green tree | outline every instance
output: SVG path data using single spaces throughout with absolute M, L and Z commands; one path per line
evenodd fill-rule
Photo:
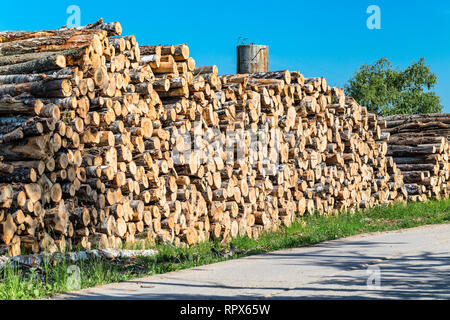
M 345 90 L 346 94 L 353 97 L 362 105 L 367 106 L 370 111 L 375 112 L 381 115 L 426 113 L 441 112 L 443 108 L 440 103 L 440 99 L 435 93 L 430 91 L 434 87 L 437 82 L 437 77 L 425 63 L 424 58 L 404 69 L 393 69 L 391 62 L 386 58 L 381 58 L 372 65 L 364 64 L 354 75 L 345 86 Z

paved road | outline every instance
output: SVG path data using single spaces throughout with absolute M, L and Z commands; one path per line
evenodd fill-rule
M 205 266 L 138 279 L 117 284 L 106 285 L 53 297 L 57 299 L 243 299 L 371 299 L 375 298 L 390 299 L 450 299 L 450 223 L 391 232 L 368 234 L 330 241 L 311 247 L 285 250 L 228 261 Z

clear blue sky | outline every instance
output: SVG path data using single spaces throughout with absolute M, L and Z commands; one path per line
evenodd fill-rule
M 78 5 L 81 10 L 81 24 L 87 24 L 102 17 L 107 21 L 121 21 L 125 34 L 135 34 L 140 44 L 169 44 L 187 43 L 198 65 L 217 64 L 221 73 L 235 73 L 236 45 L 239 37 L 249 38 L 252 43 L 269 45 L 269 66 L 270 70 L 285 69 L 298 70 L 307 76 L 324 76 L 331 85 L 342 86 L 362 64 L 372 62 L 383 56 L 389 58 L 395 66 L 404 67 L 423 56 L 439 78 L 439 83 L 435 90 L 440 96 L 446 112 L 450 112 L 450 0 L 375 0 L 305 1 L 301 0 L 287 1 L 209 1 L 146 0 L 120 1 L 80 0 L 51 2 L 23 0 L 18 2 L 4 1 L 0 13 L 0 30 L 27 30 L 52 29 L 65 25 L 69 15 L 65 12 L 69 5 Z M 370 5 L 378 5 L 381 10 L 381 30 L 369 30 L 365 24 L 369 15 L 365 12 Z

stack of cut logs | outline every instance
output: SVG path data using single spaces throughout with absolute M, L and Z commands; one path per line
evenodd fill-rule
M 339 89 L 328 86 L 324 78 L 305 78 L 298 72 L 281 71 L 256 74 L 218 76 L 217 66 L 196 67 L 187 45 L 139 46 L 134 36 L 122 36 L 120 23 L 104 23 L 100 20 L 84 27 L 35 32 L 17 31 L 0 32 L 0 254 L 16 255 L 21 252 L 58 251 L 74 246 L 112 248 L 149 239 L 177 244 L 192 244 L 212 238 L 226 241 L 239 235 L 258 237 L 263 231 L 276 230 L 281 224 L 290 225 L 296 216 L 308 213 L 330 214 L 343 210 L 352 210 L 406 199 L 403 177 L 392 158 L 386 157 L 388 133 L 381 133 L 383 123 Z
M 402 172 L 409 200 L 417 201 L 418 200 L 423 201 L 429 198 L 448 198 L 450 191 L 450 170 L 449 163 L 450 149 L 449 145 L 450 141 L 450 114 L 446 113 L 440 113 L 438 114 L 396 115 L 383 118 L 387 126 L 382 131 L 390 135 L 388 146 L 388 155 L 392 156 L 397 166 Z
M 115 109 L 107 109 L 105 105 L 114 106 L 115 101 L 122 101 L 132 96 L 119 97 L 116 93 L 118 84 L 122 86 L 128 81 L 126 70 L 132 61 L 123 56 L 115 55 L 114 47 L 108 42 L 108 37 L 122 33 L 120 23 L 105 24 L 100 21 L 87 27 L 33 32 L 22 31 L 0 32 L 0 156 L 2 161 L 0 167 L 1 190 L 0 233 L 0 252 L 16 255 L 23 251 L 29 252 L 65 250 L 67 244 L 76 239 L 84 247 L 88 241 L 100 241 L 106 239 L 99 232 L 105 229 L 106 199 L 111 197 L 114 180 L 96 179 L 105 176 L 109 178 L 117 173 L 116 134 L 119 139 L 123 123 L 115 120 Z

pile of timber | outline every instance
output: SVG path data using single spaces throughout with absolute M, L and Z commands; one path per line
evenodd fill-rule
M 167 233 L 167 240 L 179 240 L 194 243 L 205 238 L 229 239 L 241 235 L 257 237 L 264 231 L 276 230 L 281 224 L 290 225 L 296 216 L 308 213 L 330 214 L 342 210 L 371 207 L 377 204 L 389 204 L 396 200 L 406 200 L 406 194 L 401 173 L 391 158 L 386 156 L 388 134 L 383 134 L 375 116 L 344 94 L 343 90 L 329 87 L 324 78 L 305 78 L 298 72 L 281 71 L 256 74 L 217 76 L 217 66 L 202 66 L 186 74 L 188 84 L 181 90 L 177 88 L 158 91 L 169 121 L 165 121 L 176 138 L 167 146 L 171 152 L 178 186 L 177 197 L 182 206 L 195 206 L 197 201 L 192 202 L 192 194 L 196 194 L 207 202 L 201 210 L 182 210 L 181 215 L 173 211 L 159 233 Z M 141 47 L 141 55 L 148 50 L 154 60 L 177 61 L 177 57 L 164 46 L 165 53 L 156 53 L 156 47 Z M 177 76 L 166 71 L 156 77 L 172 79 Z M 177 70 L 186 70 L 178 61 Z M 186 230 L 184 221 L 192 223 Z
M 371 207 L 377 204 L 387 204 L 406 197 L 401 174 L 391 159 L 385 156 L 387 150 L 386 135 L 382 134 L 375 115 L 368 113 L 366 108 L 360 106 L 351 98 L 345 96 L 343 90 L 329 87 L 324 78 L 304 78 L 300 72 L 281 71 L 258 74 L 221 76 L 222 88 L 219 92 L 223 104 L 217 108 L 220 128 L 242 136 L 237 143 L 244 157 L 238 159 L 229 169 L 237 183 L 244 177 L 247 184 L 244 195 L 239 185 L 231 193 L 225 188 L 225 201 L 237 201 L 239 211 L 234 219 L 239 223 L 239 231 L 246 230 L 249 236 L 259 236 L 262 231 L 276 228 L 282 223 L 289 225 L 295 217 L 306 213 L 330 214 L 342 210 Z M 248 140 L 244 135 L 255 134 L 259 139 Z
M 450 191 L 450 169 L 449 165 L 450 147 L 450 113 L 440 113 L 436 114 L 398 115 L 381 118 L 387 124 L 383 131 L 391 136 L 388 142 L 388 155 L 392 156 L 395 163 L 402 172 L 409 199 L 415 201 L 419 200 L 423 201 L 430 198 L 448 198 Z
M 17 255 L 21 252 L 62 251 L 77 244 L 87 249 L 93 245 L 101 247 L 117 247 L 124 241 L 134 241 L 134 234 L 144 231 L 145 224 L 151 224 L 151 218 L 146 213 L 143 199 L 159 196 L 145 191 L 157 176 L 151 170 L 155 164 L 143 157 L 144 143 L 143 138 L 152 136 L 152 120 L 147 115 L 158 116 L 155 107 L 160 101 L 151 84 L 153 77 L 150 66 L 141 66 L 139 48 L 134 36 L 116 37 L 122 32 L 120 23 L 105 23 L 101 20 L 85 27 L 33 32 L 22 31 L 0 32 L 0 157 L 1 203 L 0 220 L 0 254 Z M 144 170 L 137 162 L 151 166 Z
M 196 67 L 187 45 L 151 45 L 139 46 L 134 36 L 122 36 L 120 23 L 104 23 L 100 20 L 84 27 L 35 32 L 19 31 L 0 31 L 0 254 L 17 255 L 21 252 L 62 251 L 73 246 L 111 248 L 149 239 L 178 244 L 192 244 L 212 238 L 226 241 L 239 235 L 258 237 L 264 230 L 276 230 L 281 224 L 290 225 L 296 216 L 306 213 L 330 214 L 343 210 L 352 210 L 407 199 L 402 175 L 391 157 L 386 156 L 388 134 L 382 133 L 377 117 L 345 95 L 342 89 L 328 87 L 325 78 L 305 78 L 300 72 L 280 71 L 257 74 L 218 76 L 217 66 Z

